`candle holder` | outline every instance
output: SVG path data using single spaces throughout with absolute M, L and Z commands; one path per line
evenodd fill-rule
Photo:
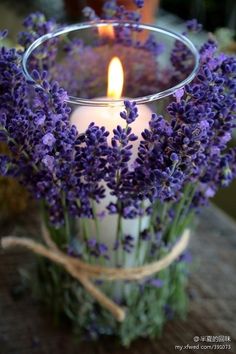
M 152 113 L 165 114 L 165 109 L 172 96 L 194 78 L 198 68 L 198 52 L 187 37 L 161 28 L 132 22 L 110 21 L 99 21 L 68 26 L 38 38 L 28 49 L 23 57 L 23 68 L 26 78 L 39 88 L 43 86 L 31 76 L 33 71 L 49 67 L 48 74 L 67 90 L 69 96 L 66 99 L 72 110 L 70 120 L 76 127 L 82 140 L 90 124 L 104 127 L 109 132 L 108 145 L 117 145 L 112 137 L 113 131 L 119 126 L 127 132 L 128 122 L 120 117 L 120 112 L 132 110 L 132 104 L 136 103 L 139 116 L 130 126 L 137 139 L 132 141 L 132 153 L 127 164 L 121 160 L 121 165 L 133 172 L 143 131 L 148 128 Z M 90 216 L 81 217 L 76 222 L 69 220 L 67 239 L 63 241 L 68 245 L 68 251 L 73 256 L 81 257 L 89 263 L 123 268 L 143 266 L 167 253 L 166 249 L 183 233 L 184 229 L 171 231 L 171 238 L 160 236 L 160 228 L 166 216 L 165 206 L 160 200 L 154 211 L 152 202 L 146 198 L 133 197 L 136 205 L 132 207 L 132 197 L 118 198 L 120 192 L 116 192 L 110 184 L 110 178 L 104 175 L 100 182 L 104 197 L 92 203 Z M 168 271 L 164 270 L 156 277 L 141 277 L 139 282 L 131 282 L 128 278 L 123 281 L 115 278 L 112 285 L 102 281 L 98 287 L 117 303 L 131 308 L 127 311 L 132 312 L 131 307 L 139 303 L 143 306 L 142 298 L 145 291 L 160 297 L 156 305 L 159 309 L 158 320 L 153 317 L 153 323 L 162 323 L 168 310 L 168 298 L 173 312 L 183 315 L 186 299 L 184 292 L 186 277 L 183 270 L 187 266 L 180 260 L 178 265 L 172 265 Z M 86 331 L 86 326 L 92 326 L 94 316 L 98 317 L 98 323 L 102 321 L 101 331 L 116 334 L 118 329 L 124 333 L 131 330 L 126 325 L 120 326 L 114 321 L 112 325 L 104 319 L 105 311 L 95 315 L 97 304 L 93 305 L 89 302 L 91 308 L 86 313 L 86 323 L 79 330 Z M 185 70 L 181 71 L 173 60 L 173 54 L 178 45 L 185 54 Z M 114 84 L 114 91 L 122 75 L 122 87 L 118 88 L 119 93 L 115 98 L 109 95 L 107 86 Z M 119 66 L 114 68 L 109 80 L 108 69 L 113 57 L 120 61 L 122 73 L 119 72 Z M 135 316 L 129 314 L 129 326 L 142 314 L 135 310 Z M 176 287 L 179 298 L 170 299 L 170 295 Z M 47 218 L 44 222 L 49 228 L 50 235 L 54 233 Z M 153 334 L 161 330 L 160 324 L 152 328 Z M 81 308 L 80 301 L 85 301 L 83 295 L 77 302 L 77 309 Z M 156 222 L 157 214 L 163 214 L 163 220 Z M 121 94 L 129 100 L 129 107 L 124 102 L 124 98 L 120 98 Z M 146 307 L 151 316 L 153 303 Z M 96 170 L 91 172 L 91 180 L 95 179 Z M 150 318 L 147 317 L 146 326 L 150 326 Z M 173 289 L 170 283 L 175 278 Z M 41 295 L 45 298 L 49 298 L 45 293 Z M 98 335 L 100 330 L 98 325 L 96 330 Z M 144 322 L 141 329 L 145 331 Z M 59 232 L 65 232 L 63 227 Z M 53 62 L 48 65 L 49 59 Z M 52 283 L 47 280 L 45 284 Z M 80 288 L 79 283 L 76 288 Z M 135 300 L 131 301 L 132 296 Z
M 42 256 L 36 267 L 32 283 L 38 297 L 44 300 L 54 311 L 56 316 L 67 316 L 78 336 L 96 339 L 103 335 L 116 335 L 125 346 L 138 337 L 154 337 L 160 334 L 166 320 L 175 316 L 181 317 L 185 315 L 187 300 L 186 287 L 189 270 L 189 256 L 187 250 L 189 232 L 195 213 L 216 191 L 219 184 L 227 184 L 235 175 L 235 154 L 233 150 L 224 151 L 229 140 L 235 96 L 232 79 L 236 67 L 231 58 L 216 55 L 214 42 L 210 41 L 198 52 L 190 40 L 185 36 L 160 28 L 130 21 L 106 21 L 77 24 L 54 30 L 33 40 L 25 34 L 21 40 L 26 46 L 26 52 L 18 54 L 22 60 L 22 65 L 12 73 L 13 81 L 4 84 L 11 100 L 7 105 L 2 99 L 2 105 L 13 118 L 12 122 L 2 119 L 2 133 L 13 151 L 18 153 L 19 160 L 2 160 L 1 170 L 6 174 L 13 169 L 34 196 L 41 201 L 42 218 L 41 225 L 44 245 L 28 239 L 6 238 L 1 242 L 4 248 L 21 245 Z M 38 27 L 39 32 L 52 26 L 51 22 L 42 25 L 42 20 L 36 16 L 26 22 L 27 26 Z M 214 123 L 225 104 L 226 108 L 219 124 Z M 18 57 L 8 56 L 4 59 L 8 64 L 9 58 L 19 63 Z M 196 22 L 189 22 L 188 30 L 196 29 Z M 18 111 L 22 114 L 16 122 L 14 118 Z M 13 86 L 19 88 L 16 93 L 11 90 Z M 15 122 L 17 130 L 11 126 Z
M 25 52 L 22 61 L 23 71 L 27 79 L 36 83 L 32 75 L 32 70 L 36 69 L 42 72 L 43 69 L 47 70 L 50 77 L 58 82 L 68 93 L 67 101 L 73 105 L 92 106 L 101 107 L 108 106 L 123 106 L 123 99 L 105 98 L 107 94 L 107 72 L 109 63 L 113 57 L 119 57 L 123 65 L 125 80 L 122 95 L 139 104 L 150 103 L 167 97 L 174 94 L 180 88 L 192 81 L 198 69 L 199 54 L 192 42 L 185 36 L 166 29 L 150 25 L 124 21 L 96 21 L 71 25 L 58 29 L 51 33 L 45 34 L 34 41 Z M 182 51 L 181 63 L 177 63 L 174 53 L 178 49 Z

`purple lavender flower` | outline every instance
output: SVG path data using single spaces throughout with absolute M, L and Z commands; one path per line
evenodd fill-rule
M 141 233 L 141 235 L 140 235 L 142 240 L 145 241 L 150 241 L 152 236 L 149 230 L 148 229 L 144 229 Z
M 42 160 L 42 162 L 47 169 L 51 172 L 53 171 L 55 165 L 55 161 L 54 157 L 49 155 L 45 155 Z
M 95 248 L 97 244 L 97 240 L 95 239 L 89 239 L 87 243 L 88 247 L 92 249 L 94 249 Z
M 179 167 L 181 158 L 177 156 L 177 145 L 175 149 L 173 144 L 174 132 L 173 132 L 170 124 L 161 116 L 153 115 L 150 124 L 150 130 L 145 130 L 142 134 L 143 139 L 140 144 L 138 158 L 137 157 L 138 166 L 135 170 L 136 180 L 139 181 L 139 186 L 150 200 L 158 199 L 165 200 L 170 198 L 174 198 L 177 192 L 182 186 L 184 182 L 184 175 L 182 171 Z M 167 148 L 169 143 L 172 145 L 170 149 Z
M 139 22 L 141 17 L 139 13 L 136 11 L 126 10 L 124 6 L 122 5 L 117 5 L 117 4 L 116 0 L 109 0 L 104 3 L 103 10 L 102 18 L 106 19 L 110 19 L 127 20 L 137 22 Z
M 108 253 L 108 248 L 104 243 L 100 243 L 98 246 L 98 251 L 101 257 L 102 256 L 106 256 L 107 251 Z
M 48 133 L 44 135 L 42 140 L 44 145 L 46 145 L 50 147 L 51 147 L 55 144 L 56 140 L 53 134 L 52 133 Z
M 193 19 L 186 22 L 186 28 L 189 30 L 187 31 L 196 32 L 200 32 L 202 29 L 202 25 L 198 23 L 197 19 Z
M 185 132 L 185 136 L 184 141 L 185 147 L 190 146 L 193 140 L 199 145 L 199 151 L 198 155 L 192 155 L 195 160 L 196 169 L 192 168 L 193 178 L 197 178 L 200 174 L 200 189 L 196 194 L 194 205 L 196 205 L 197 195 L 200 204 L 204 203 L 202 198 L 215 194 L 217 188 L 227 180 L 226 185 L 231 181 L 234 174 L 231 167 L 228 168 L 228 159 L 235 162 L 232 148 L 229 152 L 224 152 L 226 145 L 231 138 L 231 132 L 234 126 L 234 119 L 232 114 L 235 103 L 235 89 L 231 82 L 235 80 L 235 59 L 223 56 L 215 57 L 216 47 L 214 42 L 209 41 L 201 48 L 201 59 L 202 63 L 201 68 L 196 81 L 186 87 L 188 104 L 184 98 L 177 104 L 172 103 L 169 107 L 170 115 L 181 120 L 189 125 L 191 123 L 194 129 L 191 134 L 191 139 L 189 128 Z M 229 90 L 227 95 L 222 94 L 225 90 Z M 233 74 L 230 78 L 228 75 L 229 71 Z M 226 179 L 224 179 L 224 170 L 225 172 Z M 214 191 L 209 194 L 209 190 Z M 227 70 L 224 69 L 227 65 Z M 194 150 L 189 153 L 194 153 Z
M 179 89 L 174 93 L 175 98 L 176 96 L 176 100 L 179 104 L 181 100 L 181 99 L 183 96 L 185 92 L 183 88 Z
M 132 197 L 133 173 L 129 168 L 129 164 L 132 154 L 132 142 L 138 139 L 132 132 L 132 128 L 128 125 L 136 118 L 137 113 L 136 104 L 126 101 L 125 103 L 126 111 L 121 113 L 123 116 L 127 123 L 127 127 L 123 128 L 120 126 L 113 130 L 112 147 L 109 152 L 107 170 L 107 175 L 105 178 L 107 185 L 111 190 L 111 194 L 116 196 L 117 198 L 116 210 L 127 218 L 128 217 L 133 217 L 137 216 L 137 209 L 135 213 L 136 206 Z M 114 211 L 114 203 L 107 208 L 112 208 Z
M 108 210 L 110 214 L 116 214 L 118 212 L 117 205 L 113 203 L 110 203 L 107 207 Z
M 109 259 L 108 251 L 108 247 L 103 243 L 99 243 L 96 239 L 89 239 L 87 242 L 87 246 L 89 251 L 92 256 L 97 257 L 95 258 L 101 257 L 105 259 Z
M 135 5 L 139 8 L 142 8 L 144 5 L 144 0 L 134 0 Z
M 108 0 L 110 1 L 106 1 L 103 6 L 103 14 L 104 18 L 109 19 L 115 18 L 115 15 L 116 17 L 118 10 L 119 12 L 119 7 L 117 5 L 116 0 Z
M 83 14 L 88 20 L 92 21 L 97 20 L 99 19 L 95 12 L 91 7 L 87 6 L 83 9 Z
M 26 31 L 20 33 L 18 37 L 19 44 L 26 48 L 34 41 L 39 37 L 47 33 L 51 32 L 56 29 L 56 24 L 54 20 L 51 20 L 47 21 L 43 13 L 38 12 L 35 13 L 31 14 L 24 20 L 23 25 L 26 29 Z
M 164 52 L 165 47 L 163 43 L 157 42 L 156 38 L 151 33 L 146 40 L 143 45 L 140 46 L 140 48 L 142 48 L 151 53 L 155 56 L 157 57 L 159 55 Z
M 130 235 L 125 235 L 122 241 L 122 247 L 125 252 L 130 253 L 133 251 L 134 247 L 134 238 Z
M 113 132 L 110 146 L 108 142 L 109 133 L 106 128 L 90 124 L 84 134 L 78 134 L 76 127 L 71 127 L 69 118 L 70 110 L 66 102 L 68 93 L 57 83 L 53 81 L 47 71 L 54 64 L 57 45 L 53 42 L 41 51 L 35 52 L 30 63 L 32 76 L 41 87 L 35 88 L 25 80 L 20 64 L 22 53 L 12 49 L 0 48 L 0 83 L 2 88 L 0 98 L 0 140 L 7 143 L 12 154 L 7 157 L 1 157 L 1 174 L 14 174 L 29 190 L 35 198 L 44 200 L 52 223 L 58 226 L 64 224 L 64 212 L 65 206 L 71 218 L 79 217 L 94 218 L 96 214 L 92 207 L 93 202 L 99 203 L 105 196 L 105 189 L 117 200 L 105 206 L 109 213 L 118 214 L 125 218 L 139 218 L 142 202 L 149 200 L 152 204 L 148 214 L 152 216 L 158 202 L 171 204 L 166 217 L 168 221 L 174 218 L 176 206 L 188 185 L 195 185 L 196 189 L 191 208 L 206 203 L 207 199 L 215 194 L 219 187 L 228 185 L 236 175 L 235 161 L 235 149 L 227 149 L 235 123 L 236 58 L 216 54 L 216 43 L 210 39 L 200 50 L 200 68 L 197 76 L 192 82 L 176 92 L 174 99 L 167 107 L 167 117 L 153 114 L 150 120 L 148 129 L 143 130 L 136 161 L 132 161 L 133 143 L 137 138 L 132 131 L 132 124 L 138 116 L 138 107 L 135 102 L 125 101 L 125 110 L 120 117 L 126 121 L 126 127 L 117 126 Z M 28 17 L 25 22 L 26 32 L 20 36 L 20 41 L 26 48 L 39 36 L 56 28 L 54 21 L 46 21 L 42 14 L 37 13 Z M 178 41 L 170 56 L 176 71 L 173 81 L 186 77 L 193 63 L 188 50 Z M 116 19 L 130 19 L 137 20 L 138 16 L 128 12 L 113 1 L 105 2 L 103 18 L 112 16 Z M 86 54 L 88 58 L 93 57 L 91 49 L 75 41 L 64 49 L 73 57 L 73 49 Z M 125 44 L 127 49 L 130 44 L 130 31 L 122 33 L 117 30 L 117 43 Z M 148 55 L 158 48 L 158 44 L 149 37 Z M 132 247 L 132 235 L 127 235 L 125 246 L 130 252 Z M 192 30 L 200 29 L 196 22 L 192 21 L 186 25 Z M 155 234 L 162 223 L 155 215 Z M 103 245 L 96 246 L 96 252 L 105 253 Z M 43 70 L 39 69 L 38 61 L 43 55 Z M 139 8 L 143 2 L 136 2 Z M 142 238 L 150 236 L 148 232 Z M 136 42 L 135 48 L 140 48 Z M 82 87 L 87 82 L 83 80 Z
M 126 100 L 125 102 L 124 100 L 125 110 L 125 111 L 120 113 L 121 118 L 125 119 L 128 125 L 129 124 L 130 124 L 135 121 L 135 120 L 138 116 L 138 109 L 136 103 L 137 102 L 133 102 Z

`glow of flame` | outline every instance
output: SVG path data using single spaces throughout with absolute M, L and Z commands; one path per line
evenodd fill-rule
M 100 37 L 104 37 L 108 38 L 113 39 L 115 38 L 115 34 L 114 29 L 112 25 L 106 25 L 108 26 L 104 26 L 98 27 L 98 32 Z
M 113 57 L 109 64 L 108 69 L 108 80 L 107 95 L 109 98 L 116 99 L 120 99 L 122 95 L 123 88 L 124 82 L 124 72 L 121 61 L 118 57 Z

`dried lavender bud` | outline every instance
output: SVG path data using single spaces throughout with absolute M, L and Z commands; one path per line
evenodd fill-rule
M 195 32 L 200 32 L 202 29 L 202 25 L 198 23 L 199 22 L 195 19 L 193 19 L 186 22 L 186 29 L 187 27 L 188 31 Z
M 142 8 L 144 5 L 144 0 L 134 0 L 135 5 L 139 8 Z

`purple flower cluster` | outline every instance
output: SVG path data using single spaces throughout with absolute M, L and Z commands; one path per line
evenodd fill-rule
M 131 102 L 126 100 L 125 102 L 124 100 L 125 110 L 125 111 L 120 113 L 121 118 L 125 119 L 127 124 L 130 124 L 135 121 L 135 120 L 138 116 L 138 109 L 135 102 Z
M 118 5 L 116 0 L 106 0 L 103 6 L 103 11 L 100 19 L 96 14 L 92 8 L 86 7 L 83 12 L 86 18 L 87 18 L 91 21 L 102 19 L 105 20 L 114 20 L 127 21 L 137 23 L 139 23 L 141 19 L 141 15 L 139 10 L 144 6 L 144 0 L 133 0 L 134 4 L 137 8 L 137 10 L 127 10 L 124 5 Z M 137 27 L 132 29 L 127 27 L 125 28 L 119 27 L 115 32 L 116 36 L 115 40 L 120 43 L 129 47 L 132 45 L 133 48 L 143 49 L 148 52 L 158 55 L 163 51 L 163 46 L 154 39 L 152 35 L 148 36 L 145 41 L 141 41 L 134 38 L 134 33 L 143 31 Z M 145 32 L 144 36 L 145 38 L 146 34 Z
M 199 72 L 192 83 L 177 91 L 173 100 L 167 108 L 169 116 L 164 117 L 155 113 L 150 117 L 149 128 L 143 131 L 136 160 L 133 164 L 133 143 L 137 139 L 132 130 L 132 124 L 138 117 L 138 107 L 135 102 L 124 101 L 125 110 L 119 114 L 126 123 L 126 127 L 117 126 L 112 133 L 110 146 L 108 139 L 109 134 L 105 127 L 98 127 L 92 122 L 84 133 L 79 132 L 69 121 L 70 109 L 66 102 L 67 92 L 56 82 L 51 80 L 46 71 L 32 70 L 33 79 L 41 86 L 36 88 L 25 80 L 20 64 L 22 53 L 12 49 L 1 48 L 0 57 L 0 82 L 1 86 L 0 105 L 0 139 L 8 144 L 11 153 L 10 157 L 0 156 L 0 174 L 17 177 L 30 191 L 35 198 L 43 200 L 49 213 L 51 222 L 56 225 L 63 225 L 67 212 L 71 218 L 78 217 L 94 218 L 93 202 L 98 203 L 104 198 L 107 189 L 116 200 L 105 206 L 110 214 L 118 214 L 125 218 L 135 218 L 147 212 L 142 202 L 170 202 L 174 204 L 180 200 L 186 187 L 190 184 L 195 185 L 193 205 L 197 206 L 205 203 L 208 198 L 214 195 L 219 187 L 228 185 L 236 174 L 236 153 L 234 148 L 228 149 L 227 145 L 231 138 L 236 113 L 236 58 L 217 53 L 215 44 L 211 39 L 200 49 L 201 63 Z M 45 22 L 40 14 L 28 16 L 25 24 L 30 33 L 21 37 L 21 43 L 27 47 L 36 37 L 55 27 L 53 22 Z M 185 74 L 190 69 L 187 55 L 177 43 L 171 57 L 180 74 Z M 114 0 L 103 5 L 106 11 L 118 11 Z M 188 23 L 188 29 L 199 30 L 197 22 L 193 21 Z M 143 239 L 150 239 L 150 229 L 143 235 Z M 49 66 L 53 63 L 44 61 L 44 67 Z M 2 38 L 7 33 L 1 32 Z M 54 58 L 54 50 L 52 45 L 52 54 Z
M 173 49 L 172 50 L 171 56 L 170 58 L 173 65 L 176 71 L 175 76 L 176 74 L 176 83 L 181 81 L 186 78 L 188 74 L 192 71 L 194 64 L 194 59 L 192 54 L 188 48 L 182 42 L 177 40 Z M 202 27 L 202 25 L 198 23 L 196 19 L 193 19 L 186 22 L 186 31 L 183 32 L 183 35 L 188 35 L 188 33 L 196 33 L 201 31 Z
M 108 247 L 103 243 L 99 243 L 96 239 L 89 239 L 87 242 L 87 247 L 89 251 L 89 255 L 90 254 L 96 258 L 101 257 L 107 260 L 109 259 L 108 251 Z
M 199 23 L 198 22 L 196 19 L 193 19 L 186 22 L 186 27 L 188 31 L 193 32 L 200 32 L 202 29 L 202 25 Z
M 136 186 L 140 195 L 143 194 L 152 201 L 159 199 L 164 201 L 165 199 L 175 198 L 177 192 L 182 186 L 184 179 L 184 172 L 178 167 L 179 163 L 179 158 L 176 153 L 177 152 L 174 146 L 170 146 L 169 142 L 173 143 L 174 133 L 170 123 L 161 116 L 153 114 L 149 123 L 150 129 L 146 129 L 142 134 L 143 139 L 140 144 L 136 167 L 134 172 L 135 176 Z
M 87 6 L 83 9 L 83 15 L 88 19 L 91 21 L 94 21 L 99 19 L 95 12 L 91 7 Z
M 123 240 L 122 241 L 122 246 L 124 251 L 128 253 L 131 253 L 133 251 L 134 247 L 134 238 L 130 235 L 125 235 Z
M 43 35 L 53 31 L 57 26 L 55 21 L 51 20 L 47 21 L 43 13 L 38 12 L 35 13 L 31 14 L 24 20 L 23 25 L 24 26 L 26 30 L 22 32 L 20 32 L 18 38 L 19 44 L 20 44 L 25 48 L 26 48 L 38 38 Z
M 122 239 L 120 240 L 116 240 L 114 244 L 113 249 L 115 251 L 117 251 L 120 246 L 121 246 L 124 251 L 124 252 L 128 253 L 132 253 L 132 250 L 133 252 L 135 246 L 134 241 L 134 237 L 133 237 L 130 235 L 124 235 Z
M 130 172 L 129 163 L 132 156 L 132 142 L 138 139 L 132 132 L 132 128 L 128 125 L 131 123 L 137 118 L 137 108 L 135 103 L 125 101 L 126 111 L 121 113 L 121 117 L 126 120 L 127 125 L 125 129 L 119 126 L 113 131 L 114 134 L 111 141 L 112 145 L 109 152 L 107 170 L 107 175 L 105 179 L 110 190 L 111 190 L 111 194 L 116 196 L 118 201 L 116 206 L 112 203 L 109 207 L 110 212 L 111 210 L 122 212 L 123 209 L 124 214 L 129 212 L 127 209 L 128 205 L 122 205 L 122 200 L 128 204 L 130 203 L 129 196 L 130 192 L 132 189 L 132 180 L 130 180 Z
M 0 80 L 2 89 L 0 97 L 0 138 L 7 143 L 12 153 L 12 158 L 1 156 L 0 163 L 0 169 L 3 175 L 14 175 L 28 188 L 35 198 L 45 200 L 50 216 L 51 222 L 57 225 L 64 223 L 65 208 L 73 216 L 77 215 L 93 217 L 91 199 L 98 201 L 104 196 L 104 189 L 99 183 L 105 176 L 106 159 L 108 154 L 107 133 L 104 127 L 100 128 L 91 124 L 84 135 L 79 136 L 75 127 L 70 126 L 69 117 L 70 109 L 65 102 L 67 94 L 56 82 L 48 83 L 45 71 L 41 75 L 34 70 L 33 76 L 43 88 L 34 89 L 26 82 L 19 65 L 20 55 L 14 49 L 8 50 L 4 46 L 1 50 L 0 72 Z
M 139 8 L 142 8 L 144 5 L 144 0 L 134 0 L 135 5 Z
M 185 86 L 185 95 L 177 102 L 171 103 L 168 108 L 170 115 L 172 119 L 171 124 L 175 129 L 179 126 L 184 133 L 183 139 L 177 141 L 182 141 L 184 150 L 191 159 L 187 161 L 188 167 L 193 163 L 188 173 L 188 179 L 193 182 L 195 181 L 199 182 L 196 194 L 195 203 L 203 202 L 207 197 L 212 197 L 220 186 L 228 185 L 235 176 L 235 165 L 236 161 L 235 148 L 226 149 L 228 143 L 232 137 L 232 131 L 235 126 L 236 106 L 236 59 L 216 52 L 216 44 L 210 40 L 201 49 L 201 64 L 199 72 L 194 82 Z M 180 165 L 182 170 L 186 171 L 185 167 Z M 183 154 L 181 154 L 180 161 L 183 161 Z
M 104 3 L 103 10 L 102 18 L 107 19 L 112 19 L 112 20 L 116 19 L 126 21 L 124 20 L 137 22 L 140 21 L 140 14 L 136 11 L 127 10 L 124 5 L 118 5 L 116 0 L 109 0 Z M 138 4 L 135 5 L 138 7 Z
M 42 36 L 55 30 L 59 25 L 52 19 L 47 21 L 45 15 L 39 12 L 31 14 L 23 21 L 23 25 L 25 29 L 25 31 L 20 32 L 18 36 L 18 43 L 26 49 L 37 39 Z M 34 50 L 30 57 L 28 65 L 35 69 L 42 70 L 47 70 L 54 65 L 58 50 L 57 46 L 58 38 L 53 38 L 46 41 L 44 45 L 39 46 L 38 48 Z

